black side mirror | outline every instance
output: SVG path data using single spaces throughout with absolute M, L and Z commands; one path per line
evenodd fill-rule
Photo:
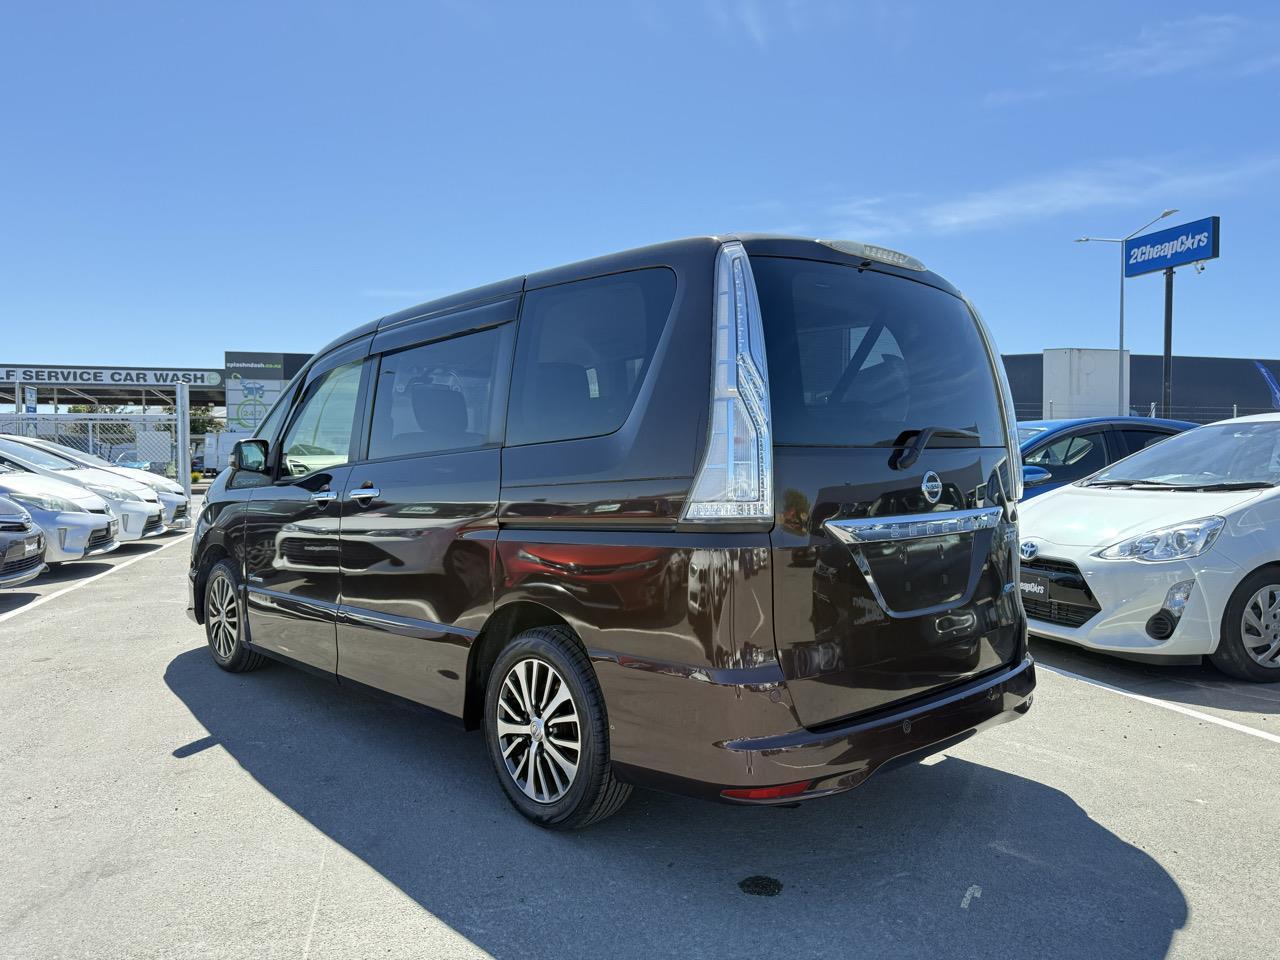
M 235 470 L 263 474 L 267 473 L 267 468 L 269 447 L 266 439 L 252 438 L 237 442 L 234 448 L 232 462 Z

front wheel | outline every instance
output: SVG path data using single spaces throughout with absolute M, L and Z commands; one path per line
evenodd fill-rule
M 485 739 L 499 782 L 510 801 L 522 815 L 541 826 L 559 829 L 579 829 L 614 814 L 630 795 L 631 787 L 615 779 L 610 765 L 608 727 L 604 700 L 587 655 L 569 629 L 558 627 L 539 627 L 521 633 L 501 652 L 489 675 L 485 704 Z
M 244 672 L 261 667 L 267 658 L 251 650 L 244 643 L 245 629 L 243 610 L 234 565 L 228 560 L 221 560 L 212 567 L 207 578 L 204 593 L 204 622 L 209 649 L 216 665 L 229 672 Z
M 1280 682 L 1280 567 L 1273 566 L 1258 571 L 1246 578 L 1237 588 L 1227 605 L 1224 613 L 1219 644 L 1211 659 L 1216 667 L 1231 676 L 1254 682 Z

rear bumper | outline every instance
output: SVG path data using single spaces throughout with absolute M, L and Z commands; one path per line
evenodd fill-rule
M 1029 710 L 1036 681 L 1034 663 L 1029 655 L 1017 665 L 914 705 L 891 708 L 876 715 L 820 730 L 800 728 L 778 735 L 720 741 L 711 726 L 716 714 L 707 714 L 701 729 L 685 729 L 686 743 L 707 745 L 707 768 L 718 772 L 712 779 L 676 774 L 614 761 L 620 778 L 645 786 L 736 803 L 789 803 L 834 794 L 856 787 L 887 763 L 910 755 L 921 756 L 941 750 L 987 728 L 1015 719 Z M 805 782 L 799 790 L 777 798 L 725 798 L 724 790 L 742 790 Z

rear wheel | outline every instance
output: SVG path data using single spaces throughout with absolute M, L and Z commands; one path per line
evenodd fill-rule
M 1216 667 L 1231 676 L 1255 682 L 1280 682 L 1280 567 L 1268 567 L 1256 572 L 1245 579 L 1234 592 L 1224 613 L 1219 644 L 1211 659 Z
M 215 663 L 228 672 L 244 672 L 256 669 L 264 664 L 266 659 L 263 655 L 250 650 L 244 643 L 244 619 L 234 565 L 228 560 L 221 560 L 213 566 L 207 578 L 204 593 L 204 619 L 207 641 Z
M 614 779 L 610 763 L 607 715 L 602 695 L 589 660 L 573 633 L 565 627 L 538 627 L 519 634 L 500 654 L 488 678 L 485 705 L 486 743 L 499 781 L 510 802 L 527 818 L 543 827 L 574 830 L 604 819 L 621 808 L 632 788 Z

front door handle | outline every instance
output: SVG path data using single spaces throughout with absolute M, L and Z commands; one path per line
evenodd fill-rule
M 326 507 L 336 499 L 336 494 L 327 489 L 311 493 L 310 500 L 320 507 Z
M 362 487 L 351 492 L 350 499 L 359 503 L 363 506 L 367 506 L 369 502 L 380 495 L 380 490 L 375 487 Z

